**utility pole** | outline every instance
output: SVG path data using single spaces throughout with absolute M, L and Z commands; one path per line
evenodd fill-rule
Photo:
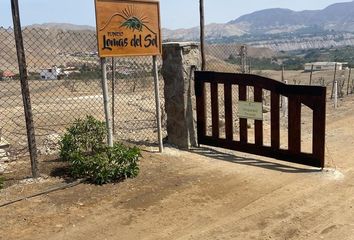
M 34 179 L 39 177 L 37 148 L 36 144 L 32 110 L 31 104 L 29 87 L 28 80 L 27 67 L 24 48 L 20 18 L 19 7 L 18 0 L 11 0 L 12 15 L 13 21 L 16 46 L 18 62 L 21 87 L 22 96 L 25 116 L 27 135 L 28 144 L 30 156 L 32 175 Z
M 206 70 L 206 66 L 205 49 L 205 24 L 204 7 L 204 0 L 200 0 L 200 37 L 201 53 L 202 67 L 202 71 L 204 71 Z

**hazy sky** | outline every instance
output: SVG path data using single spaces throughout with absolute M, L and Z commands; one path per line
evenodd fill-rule
M 19 0 L 21 15 L 22 26 L 36 23 L 61 22 L 85 25 L 95 25 L 94 8 L 94 0 Z M 347 0 L 251 0 L 247 1 L 235 0 L 204 0 L 205 6 L 206 23 L 224 23 L 246 14 L 259 10 L 269 8 L 288 8 L 294 10 L 303 10 L 322 9 L 331 4 L 339 2 L 351 2 Z M 162 27 L 173 29 L 194 27 L 199 25 L 199 0 L 160 0 Z M 10 4 L 10 0 L 0 0 L 0 26 L 9 27 L 12 23 Z

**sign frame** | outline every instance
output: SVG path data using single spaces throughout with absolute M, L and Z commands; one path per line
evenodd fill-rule
M 98 52 L 99 57 L 123 57 L 146 56 L 160 56 L 162 53 L 161 19 L 160 12 L 160 4 L 159 0 L 95 0 L 96 29 Z M 121 35 L 122 46 L 118 49 L 105 51 L 104 40 L 102 40 L 104 35 L 101 31 L 112 29 L 111 21 L 115 14 L 122 17 L 127 20 L 118 27 L 120 31 L 111 31 Z M 106 19 L 102 19 L 102 3 L 106 3 L 113 6 L 115 5 L 121 7 L 124 5 L 133 6 L 123 10 L 119 13 L 115 13 L 109 17 L 109 21 Z M 145 5 L 151 9 L 150 12 L 154 12 L 148 16 L 143 15 L 139 10 L 136 10 L 135 16 L 134 13 L 136 5 L 141 10 Z M 144 51 L 144 48 L 147 44 L 156 45 L 156 51 Z M 151 22 L 153 22 L 154 26 L 147 26 L 147 19 L 153 15 Z M 142 33 L 151 32 L 151 39 L 146 34 L 143 38 Z M 106 22 L 106 26 L 102 26 L 102 22 Z M 137 42 L 139 44 L 133 44 L 133 40 Z M 150 8 L 156 8 L 156 12 Z M 138 34 L 136 39 L 134 39 L 136 34 Z M 107 9 L 107 5 L 103 8 Z M 129 20 L 126 16 L 130 16 Z M 111 42 L 115 42 L 114 38 Z M 134 22 L 127 22 L 131 20 Z M 134 37 L 131 36 L 133 33 Z

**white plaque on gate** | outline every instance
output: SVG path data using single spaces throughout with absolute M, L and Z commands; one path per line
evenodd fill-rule
M 263 104 L 260 102 L 241 101 L 239 101 L 238 110 L 238 117 L 240 118 L 258 120 L 263 120 Z

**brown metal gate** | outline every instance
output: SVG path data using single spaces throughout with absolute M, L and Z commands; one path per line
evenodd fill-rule
M 289 85 L 267 78 L 255 75 L 211 72 L 195 72 L 195 85 L 197 108 L 197 122 L 198 140 L 199 144 L 220 147 L 243 152 L 274 158 L 290 162 L 323 168 L 325 160 L 326 88 L 317 86 L 311 86 Z M 234 85 L 238 85 L 238 100 L 243 101 L 247 100 L 247 87 L 253 87 L 254 102 L 262 102 L 264 89 L 270 91 L 270 133 L 271 142 L 269 147 L 264 145 L 263 126 L 263 120 L 255 120 L 254 135 L 255 143 L 249 143 L 248 138 L 248 119 L 239 118 L 239 141 L 234 140 L 233 105 L 235 102 L 233 96 Z M 313 111 L 312 127 L 312 153 L 305 153 L 301 151 L 301 107 L 303 103 Z M 288 149 L 281 149 L 280 144 L 280 96 L 284 96 L 288 98 Z M 219 90 L 220 84 L 223 88 L 224 96 L 225 134 L 225 138 L 220 138 L 219 105 Z M 207 135 L 207 122 L 206 109 L 207 99 L 205 88 L 206 83 L 210 83 L 210 100 L 212 129 L 211 135 Z

